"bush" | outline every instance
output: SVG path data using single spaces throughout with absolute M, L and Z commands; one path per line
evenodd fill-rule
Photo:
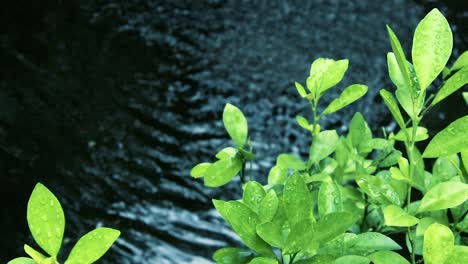
M 465 85 L 468 80 L 468 52 L 463 53 L 450 68 L 445 67 L 452 51 L 452 33 L 448 22 L 438 10 L 434 8 L 418 25 L 414 35 L 412 51 L 412 63 L 408 62 L 397 36 L 387 25 L 392 51 L 387 54 L 389 76 L 396 87 L 395 96 L 383 88 L 380 94 L 399 127 L 396 133 L 383 130 L 383 137 L 374 137 L 362 114 L 356 113 L 350 122 L 348 134 L 339 136 L 335 130 L 321 130 L 319 123 L 322 117 L 336 112 L 362 97 L 369 88 L 361 84 L 350 85 L 320 113 L 318 106 L 323 95 L 341 81 L 348 67 L 348 60 L 318 59 L 313 62 L 305 86 L 294 83 L 299 94 L 312 108 L 312 122 L 302 116 L 296 116 L 297 124 L 311 133 L 312 141 L 307 161 L 288 153 L 277 156 L 276 165 L 271 168 L 266 186 L 246 177 L 245 166 L 256 158 L 248 134 L 247 120 L 238 108 L 230 104 L 224 106 L 223 124 L 236 146 L 224 148 L 215 155 L 216 161 L 212 163 L 201 163 L 192 168 L 191 175 L 195 178 L 203 177 L 206 187 L 218 187 L 228 183 L 238 174 L 243 184 L 243 197 L 233 201 L 212 200 L 215 207 L 248 248 L 221 248 L 212 255 L 216 263 L 301 263 L 374 263 L 378 264 L 415 263 L 439 264 L 468 263 L 467 239 L 461 234 L 468 232 L 467 210 L 468 186 L 466 182 L 468 167 L 468 116 L 461 117 L 432 138 L 422 154 L 417 145 L 429 139 L 429 133 L 421 124 L 424 115 L 435 105 Z M 443 85 L 429 96 L 430 84 L 442 73 Z M 402 234 L 406 239 L 406 245 L 400 245 L 391 238 Z M 431 171 L 425 167 L 425 159 L 436 159 Z M 408 260 L 396 252 L 404 247 L 408 248 Z M 404 147 L 404 151 L 397 150 L 396 142 Z

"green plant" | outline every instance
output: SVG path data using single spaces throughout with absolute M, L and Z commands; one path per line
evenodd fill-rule
M 65 219 L 63 210 L 59 201 L 43 184 L 39 183 L 35 186 L 28 203 L 27 212 L 27 219 L 30 230 L 33 237 L 36 242 L 48 256 L 37 251 L 28 245 L 24 244 L 24 250 L 31 258 L 22 257 L 11 260 L 8 264 L 59 264 L 57 257 L 61 247 L 65 228 Z M 112 245 L 116 241 L 120 234 L 118 230 L 104 227 L 100 227 L 82 236 L 71 251 L 65 264 L 89 264 L 98 260 Z
M 362 97 L 368 89 L 365 85 L 358 84 L 350 85 L 320 113 L 319 100 L 326 92 L 341 81 L 348 67 L 348 60 L 317 59 L 312 64 L 306 87 L 296 82 L 295 86 L 300 96 L 308 101 L 312 111 L 312 122 L 300 115 L 296 119 L 298 124 L 310 132 L 312 139 L 309 156 L 306 162 L 291 154 L 280 154 L 270 171 L 265 185 L 253 180 L 246 181 L 244 165 L 255 158 L 251 142 L 245 150 L 248 128 L 246 119 L 238 108 L 227 103 L 223 113 L 223 122 L 228 133 L 236 144 L 236 148 L 228 147 L 216 154 L 217 162 L 197 164 L 190 173 L 194 178 L 204 178 L 205 186 L 216 187 L 229 183 L 239 172 L 243 186 L 242 199 L 231 201 L 212 200 L 215 207 L 248 248 L 225 248 L 217 250 L 212 257 L 218 263 L 295 263 L 299 264 L 322 263 L 414 263 L 440 264 L 468 263 L 467 239 L 461 233 L 468 233 L 468 185 L 466 181 L 468 166 L 468 116 L 461 117 L 432 138 L 422 154 L 417 147 L 419 143 L 429 139 L 429 133 L 421 124 L 424 115 L 435 105 L 466 84 L 468 80 L 468 52 L 463 53 L 450 68 L 445 67 L 452 50 L 452 34 L 448 22 L 438 10 L 434 8 L 417 26 L 413 39 L 412 64 L 408 61 L 397 37 L 388 25 L 387 28 L 393 52 L 387 54 L 389 76 L 396 87 L 396 100 L 392 92 L 382 89 L 380 94 L 399 127 L 396 133 L 383 131 L 383 137 L 374 137 L 362 114 L 356 113 L 350 122 L 348 134 L 339 136 L 335 130 L 321 131 L 319 122 L 322 117 L 333 113 Z M 392 239 L 400 234 L 405 237 L 409 261 L 395 251 L 404 247 Z M 442 73 L 443 84 L 432 96 L 430 85 Z M 425 160 L 436 158 L 431 171 L 427 170 Z

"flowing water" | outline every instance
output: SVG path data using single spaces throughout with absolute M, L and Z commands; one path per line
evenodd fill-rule
M 189 178 L 189 170 L 195 163 L 211 160 L 217 150 L 231 144 L 221 122 L 222 109 L 227 101 L 239 106 L 247 117 L 257 159 L 250 173 L 263 182 L 278 153 L 287 152 L 307 156 L 309 138 L 295 123 L 293 117 L 298 114 L 309 115 L 307 104 L 298 97 L 292 81 L 305 81 L 312 60 L 320 56 L 350 59 L 350 67 L 344 81 L 323 101 L 328 102 L 350 83 L 366 83 L 370 89 L 366 97 L 339 114 L 323 119 L 323 126 L 337 128 L 342 133 L 355 110 L 362 112 L 376 131 L 382 126 L 394 127 L 378 95 L 379 88 L 390 86 L 386 71 L 386 53 L 390 50 L 384 24 L 390 24 L 409 51 L 413 29 L 430 6 L 440 6 L 436 1 L 415 2 L 402 0 L 384 1 L 294 1 L 217 1 L 130 1 L 102 0 L 98 1 L 47 1 L 39 3 L 15 2 L 3 5 L 0 14 L 2 29 L 0 33 L 0 166 L 1 216 L 0 263 L 21 254 L 24 242 L 33 244 L 25 222 L 26 202 L 36 181 L 44 182 L 59 198 L 65 210 L 67 225 L 64 252 L 68 251 L 79 236 L 100 225 L 122 229 L 122 236 L 101 263 L 211 263 L 211 254 L 219 247 L 240 245 L 239 240 L 213 209 L 211 198 L 230 199 L 239 197 L 239 182 L 235 181 L 223 188 L 207 189 L 200 181 Z M 467 7 L 455 1 L 452 6 L 441 7 L 455 26 L 455 54 L 467 48 L 466 30 Z M 460 114 L 461 110 L 430 117 L 433 127 Z M 450 106 L 463 108 L 462 99 L 454 98 Z

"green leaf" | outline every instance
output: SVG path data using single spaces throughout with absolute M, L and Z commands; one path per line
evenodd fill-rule
M 44 255 L 37 251 L 33 248 L 26 244 L 24 244 L 24 250 L 28 256 L 29 256 L 37 263 L 42 263 L 47 261 L 47 259 Z
M 367 194 L 372 199 L 384 205 L 392 204 L 401 205 L 402 201 L 400 199 L 398 194 L 392 186 L 381 179 L 377 177 L 373 176 L 365 175 L 360 175 L 356 177 L 356 182 L 359 186 L 361 190 Z
M 401 208 L 397 206 L 393 205 L 389 205 L 384 209 L 384 213 L 385 223 L 388 226 L 392 226 L 407 227 L 415 225 L 419 222 L 419 219 L 409 214 Z
M 303 116 L 299 115 L 297 117 L 296 115 L 296 120 L 299 125 L 300 126 L 305 129 L 310 131 L 312 130 L 311 126 L 308 122 Z
M 330 213 L 335 212 L 343 211 L 342 196 L 339 187 L 335 182 L 326 181 L 321 184 L 319 191 L 318 198 L 318 203 L 319 215 L 322 217 Z
M 405 122 L 400 111 L 397 103 L 395 99 L 391 93 L 384 89 L 382 89 L 381 91 L 380 89 L 380 94 L 393 116 L 398 125 L 403 129 L 406 127 Z
M 338 98 L 333 100 L 327 107 L 323 112 L 323 114 L 329 114 L 337 111 L 352 103 L 360 98 L 367 93 L 368 89 L 369 88 L 365 85 L 358 84 L 354 84 L 347 87 Z
M 205 175 L 204 179 L 205 181 L 205 185 L 209 187 L 218 187 L 226 184 L 234 178 L 241 169 L 243 163 L 239 159 L 235 158 L 228 158 L 222 159 L 217 161 L 208 167 L 204 173 Z
M 375 264 L 411 264 L 406 259 L 397 253 L 390 251 L 380 251 L 372 254 L 367 257 Z
M 398 89 L 395 93 L 398 101 L 407 114 L 412 118 L 416 118 L 416 117 L 419 113 L 420 109 L 416 108 L 412 98 L 412 94 L 411 96 L 410 91 L 402 89 Z
M 210 167 L 212 163 L 200 163 L 198 164 L 191 169 L 190 175 L 194 178 L 199 178 L 204 176 L 204 174 L 209 167 Z
M 334 264 L 369 264 L 370 262 L 370 260 L 366 257 L 354 255 L 348 255 L 339 258 L 335 260 Z
M 245 161 L 249 161 L 254 160 L 256 156 L 253 152 L 245 150 L 246 149 L 240 148 L 238 150 L 241 154 L 243 158 Z
M 253 258 L 253 253 L 249 251 L 239 248 L 227 247 L 229 248 L 222 248 L 217 250 L 213 255 L 213 260 L 215 260 L 217 264 L 245 264 Z
M 261 254 L 264 254 L 268 256 L 272 256 L 273 254 L 271 247 L 257 235 L 256 230 L 256 226 L 259 222 L 258 216 L 248 207 L 244 204 L 238 201 L 232 201 L 226 202 L 218 200 L 212 200 L 215 207 L 224 219 L 230 224 L 232 228 L 239 236 L 246 246 Z
M 375 251 L 388 250 L 399 250 L 402 248 L 398 244 L 390 238 L 382 234 L 375 232 L 365 232 L 367 233 L 362 233 L 357 236 L 353 241 L 352 249 L 355 250 L 367 252 Z
M 428 227 L 424 234 L 424 238 L 423 253 L 425 264 L 438 264 L 443 263 L 453 249 L 454 241 L 454 237 L 451 230 L 447 227 L 438 223 L 434 223 Z
M 454 246 L 451 252 L 446 258 L 444 264 L 464 264 L 468 263 L 468 247 L 466 246 Z
M 455 71 L 463 68 L 468 66 L 468 50 L 466 51 L 464 51 L 457 59 L 451 68 L 450 71 Z
M 262 223 L 268 222 L 272 220 L 276 213 L 278 209 L 279 201 L 275 191 L 273 190 L 269 190 L 265 197 L 263 199 L 260 204 L 259 211 L 259 218 Z
M 453 40 L 451 29 L 445 17 L 440 13 L 438 9 L 434 9 L 421 20 L 416 29 L 413 40 L 412 57 L 414 66 L 421 90 L 425 90 L 439 74 L 443 69 L 447 62 L 452 52 Z
M 387 60 L 388 72 L 391 79 L 395 86 L 399 88 L 404 88 L 405 86 L 405 80 L 403 74 L 400 70 L 399 66 L 394 53 L 393 52 L 389 52 L 388 54 L 387 52 Z
M 280 154 L 277 159 L 277 165 L 281 167 L 282 168 L 284 168 L 296 170 L 303 170 L 306 168 L 306 164 L 299 158 L 293 155 L 289 154 Z
M 432 224 L 438 222 L 437 220 L 431 217 L 425 217 L 421 219 L 420 219 L 416 229 L 416 236 L 423 236 L 428 227 Z
M 311 146 L 310 151 L 309 160 L 314 163 L 318 162 L 323 159 L 329 156 L 335 150 L 338 143 L 339 139 L 338 135 L 335 130 L 326 130 L 319 133 L 314 139 Z
M 313 218 L 312 210 L 313 208 L 313 203 L 311 195 L 309 191 L 305 182 L 300 174 L 296 173 L 288 178 L 285 184 L 283 192 L 283 198 L 287 216 L 291 225 L 293 225 L 304 219 Z
M 417 142 L 419 141 L 423 141 L 429 138 L 428 131 L 426 128 L 422 127 L 417 127 L 416 130 L 415 141 Z M 407 139 L 405 132 L 402 130 L 400 130 L 394 137 L 396 140 L 401 141 L 408 141 L 409 143 L 410 139 L 408 137 Z M 412 127 L 410 127 L 405 130 L 410 134 L 411 132 L 412 134 Z
M 316 87 L 308 87 L 312 93 L 321 95 L 329 89 L 337 84 L 342 80 L 345 73 L 348 67 L 349 62 L 347 59 L 341 60 L 336 61 L 332 59 L 322 58 L 317 58 L 312 64 L 310 72 L 311 79 L 311 83 L 318 86 Z
M 260 209 L 260 206 L 266 194 L 266 193 L 262 185 L 257 182 L 253 181 L 250 181 L 244 185 L 244 189 L 242 202 L 246 205 L 253 211 L 258 214 Z
M 250 264 L 278 264 L 278 261 L 276 259 L 264 257 L 257 257 L 255 258 L 248 263 Z
M 372 148 L 368 146 L 372 138 L 372 133 L 369 127 L 361 113 L 356 112 L 353 117 L 350 124 L 349 131 L 349 137 L 351 138 L 352 144 L 355 148 L 357 148 L 359 153 L 368 153 L 372 151 Z
M 65 227 L 65 219 L 63 210 L 60 203 L 53 193 L 40 183 L 35 186 L 28 203 L 27 214 L 27 219 L 30 230 L 35 240 L 40 247 L 52 257 L 56 257 L 57 256 L 61 246 Z
M 20 258 L 16 258 L 8 262 L 7 264 L 36 264 L 36 263 L 33 259 L 24 257 L 18 257 Z
M 117 239 L 120 235 L 120 231 L 113 229 L 105 227 L 100 227 L 82 236 L 73 248 L 65 264 L 73 264 L 92 263 L 96 261 L 100 258 L 110 249 L 112 245 Z
M 296 82 L 295 81 L 295 86 L 298 92 L 301 97 L 306 97 L 307 95 L 307 93 L 304 88 L 300 83 Z
M 277 184 L 281 184 L 285 181 L 288 171 L 288 169 L 287 168 L 283 168 L 278 165 L 274 165 L 276 166 L 272 167 L 269 173 L 268 178 L 268 184 L 271 185 Z
M 387 24 L 387 31 L 390 39 L 390 43 L 396 60 L 398 65 L 399 70 L 403 78 L 404 84 L 401 88 L 410 91 L 412 91 L 412 82 L 410 78 L 410 75 L 406 58 L 403 50 L 399 40 L 398 39 L 396 35 L 391 28 Z
M 434 136 L 425 150 L 422 157 L 428 158 L 432 158 L 451 155 L 462 151 L 468 148 L 468 115 L 458 119 L 453 122 L 447 127 Z
M 313 241 L 314 235 L 314 231 L 313 222 L 309 219 L 304 219 L 299 222 L 291 226 L 291 230 L 288 236 L 283 250 L 283 254 L 293 254 L 297 252 L 311 253 L 315 251 L 319 247 L 318 243 Z
M 327 215 L 321 218 L 314 226 L 314 230 L 317 230 L 313 239 L 321 244 L 322 244 L 327 242 L 331 240 L 348 230 L 357 220 L 353 214 L 346 212 L 335 212 Z
M 418 212 L 432 211 L 445 209 L 449 208 L 454 207 L 463 203 L 468 197 L 468 184 L 463 183 L 455 181 L 450 181 L 444 182 L 438 184 L 429 190 L 424 196 L 418 209 Z
M 233 105 L 228 103 L 225 107 L 223 113 L 223 122 L 226 129 L 230 137 L 231 137 L 238 147 L 243 147 L 247 139 L 248 129 L 247 121 L 240 109 Z
M 447 181 L 458 175 L 458 168 L 460 164 L 457 153 L 453 155 L 445 157 L 441 157 L 437 159 L 433 166 L 432 171 L 434 177 L 432 178 L 439 180 L 435 183 L 443 182 L 441 181 Z
M 265 241 L 272 246 L 280 248 L 282 248 L 286 241 L 288 233 L 284 231 L 290 226 L 283 225 L 279 223 L 275 222 L 267 222 L 257 225 L 256 228 L 257 234 Z
M 460 70 L 447 80 L 441 88 L 436 95 L 434 99 L 431 103 L 431 105 L 434 105 L 438 103 L 468 83 L 468 67 L 467 67 Z
M 227 147 L 223 149 L 216 154 L 215 157 L 219 159 L 234 158 L 238 152 L 239 151 L 235 148 L 231 147 Z
M 462 95 L 464 99 L 466 104 L 468 104 L 468 92 L 463 92 Z

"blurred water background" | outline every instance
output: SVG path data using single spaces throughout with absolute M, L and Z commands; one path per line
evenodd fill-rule
M 292 118 L 298 114 L 309 115 L 307 104 L 296 94 L 293 81 L 305 81 L 311 63 L 316 57 L 350 58 L 350 66 L 345 79 L 324 101 L 329 101 L 350 83 L 365 83 L 370 89 L 366 97 L 344 111 L 324 119 L 322 126 L 344 132 L 354 111 L 363 112 L 376 134 L 383 125 L 391 129 L 394 125 L 378 94 L 380 88 L 391 87 L 386 68 L 386 54 L 390 49 L 384 24 L 391 24 L 409 53 L 413 31 L 418 21 L 433 7 L 438 7 L 447 16 L 454 32 L 454 54 L 458 55 L 468 47 L 468 3 L 464 1 L 409 1 L 405 0 L 375 1 L 322 0 L 304 1 L 281 0 L 243 1 L 234 0 L 184 1 L 118 0 L 28 1 L 2 1 L 0 14 L 0 264 L 22 254 L 23 243 L 33 244 L 25 219 L 27 199 L 36 182 L 41 181 L 56 194 L 63 205 L 67 219 L 65 246 L 66 253 L 79 236 L 101 224 L 122 230 L 122 237 L 100 263 L 211 263 L 211 254 L 220 247 L 239 245 L 239 240 L 212 208 L 211 198 L 239 198 L 239 181 L 217 189 L 206 189 L 202 183 L 189 177 L 189 170 L 196 163 L 210 160 L 216 151 L 230 143 L 221 123 L 222 108 L 228 101 L 240 107 L 247 116 L 257 158 L 253 167 L 254 176 L 263 182 L 278 153 L 287 152 L 307 156 L 309 139 Z M 430 115 L 424 124 L 434 131 L 467 112 L 461 97 L 457 92 Z

